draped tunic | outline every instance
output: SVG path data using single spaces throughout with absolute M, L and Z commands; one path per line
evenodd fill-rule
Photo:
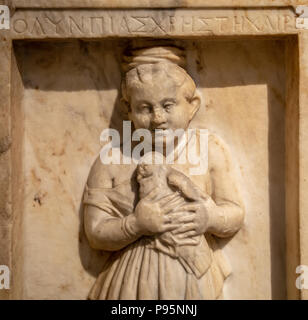
M 186 265 L 180 257 L 165 250 L 164 246 L 158 246 L 154 236 L 142 236 L 120 249 L 111 251 L 104 251 L 108 256 L 101 272 L 90 292 L 89 299 L 110 300 L 129 299 L 149 299 L 153 300 L 164 299 L 186 300 L 191 299 L 204 300 L 221 298 L 224 280 L 231 273 L 231 269 L 221 250 L 218 246 L 214 235 L 207 231 L 201 238 L 200 244 L 196 246 L 195 255 L 190 258 L 195 269 Z M 128 171 L 125 164 L 116 168 L 118 178 L 110 188 L 98 183 L 93 183 L 86 186 L 84 197 L 85 207 L 94 207 L 102 228 L 109 228 L 107 222 L 111 219 L 119 221 L 117 233 L 123 232 L 123 224 L 127 216 L 133 213 L 138 201 L 138 184 L 134 176 L 135 172 L 130 169 L 133 175 L 129 178 L 124 173 Z M 216 155 L 209 152 L 210 157 L 208 170 L 204 174 L 190 177 L 203 193 L 213 198 L 213 209 L 219 220 L 218 237 L 232 234 L 239 228 L 242 221 L 242 207 L 234 181 L 230 181 L 225 188 L 217 186 L 217 179 L 212 179 L 213 170 L 210 161 L 224 162 L 229 167 L 225 171 L 225 179 L 233 179 L 234 173 L 231 169 L 229 159 L 223 146 L 216 136 L 210 136 L 209 147 L 222 151 L 223 155 Z M 115 169 L 96 162 L 95 169 L 95 175 L 105 177 L 106 171 Z M 173 168 L 189 176 L 189 165 L 174 164 Z M 100 236 L 104 239 L 104 230 L 100 230 Z M 91 238 L 91 232 L 87 231 L 88 237 Z M 219 191 L 215 194 L 215 184 Z M 124 180 L 120 178 L 122 171 Z M 230 193 L 229 199 L 225 196 Z M 113 176 L 109 172 L 107 176 Z

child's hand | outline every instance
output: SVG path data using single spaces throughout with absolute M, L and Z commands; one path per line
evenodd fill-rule
M 175 193 L 164 197 L 156 201 L 156 199 L 160 191 L 158 187 L 153 190 L 146 196 L 140 200 L 136 207 L 134 214 L 135 218 L 135 227 L 137 228 L 138 232 L 144 235 L 152 235 L 165 232 L 174 230 L 180 226 L 178 222 L 173 222 L 173 221 L 168 214 L 178 205 L 183 202 L 183 198 L 179 194 Z
M 179 239 L 184 239 L 196 236 L 205 233 L 209 228 L 211 210 L 210 209 L 212 202 L 211 198 L 203 193 L 186 175 L 174 169 L 173 168 L 168 177 L 168 183 L 180 191 L 185 198 L 192 201 L 179 207 L 175 213 L 170 214 L 173 223 L 179 223 L 180 227 L 171 232 Z
M 203 234 L 209 229 L 210 225 L 210 212 L 208 202 L 207 200 L 200 199 L 200 200 L 189 203 L 182 206 L 178 208 L 177 212 L 170 214 L 172 220 L 174 224 L 179 224 L 180 227 L 172 231 L 172 234 L 177 235 L 177 239 L 184 239 L 192 237 Z

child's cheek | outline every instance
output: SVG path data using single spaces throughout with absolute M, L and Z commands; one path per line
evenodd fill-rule
M 147 128 L 149 127 L 150 119 L 147 115 L 137 114 L 135 113 L 132 117 L 132 121 L 133 121 L 135 128 Z
M 181 110 L 177 110 L 170 114 L 170 115 L 168 123 L 169 123 L 169 127 L 174 130 L 179 129 L 186 129 L 185 126 L 185 113 Z

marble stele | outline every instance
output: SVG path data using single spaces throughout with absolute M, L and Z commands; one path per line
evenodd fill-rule
M 308 180 L 308 90 L 308 0 L 233 0 L 163 0 L 6 0 L 0 2 L 0 299 L 243 299 L 308 299 L 308 293 Z M 106 131 L 118 133 L 119 140 L 106 141 Z M 191 160 L 204 158 L 204 149 L 206 154 L 205 166 Z M 136 132 L 147 132 L 139 141 Z M 171 133 L 180 131 L 175 140 Z

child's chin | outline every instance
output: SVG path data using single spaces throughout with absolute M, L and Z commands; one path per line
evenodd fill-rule
M 155 138 L 154 139 L 154 144 L 159 146 L 163 146 L 165 147 L 167 145 L 172 145 L 170 144 L 174 143 L 174 139 L 173 139 L 172 135 L 170 136 L 159 136 Z

